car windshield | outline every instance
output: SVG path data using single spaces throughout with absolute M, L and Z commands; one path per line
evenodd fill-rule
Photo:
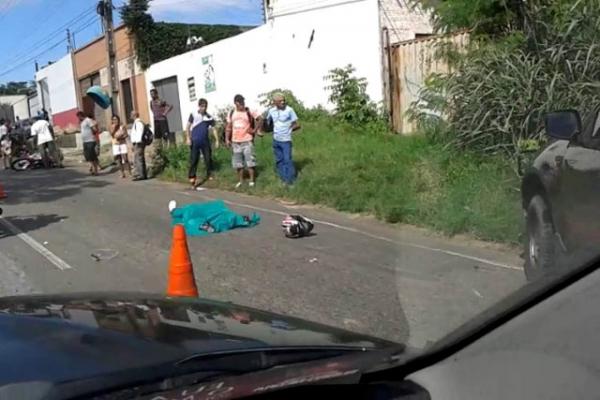
M 416 355 L 469 322 L 483 323 L 592 261 L 600 251 L 600 98 L 598 91 L 600 48 L 596 45 L 599 1 L 485 1 L 474 7 L 471 0 L 421 1 L 268 0 L 226 1 L 176 0 L 8 0 L 0 3 L 1 50 L 0 83 L 0 297 L 0 318 L 21 318 L 40 331 L 85 325 L 86 335 L 119 334 L 169 348 L 168 361 L 250 348 L 412 349 Z M 95 360 L 89 353 L 62 343 L 61 351 L 76 353 L 78 362 Z M 23 347 L 34 346 L 37 335 L 19 335 Z

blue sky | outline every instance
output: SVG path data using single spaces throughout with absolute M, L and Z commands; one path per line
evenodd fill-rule
M 59 59 L 66 54 L 66 27 L 75 33 L 75 45 L 79 47 L 102 33 L 101 26 L 95 11 L 97 0 L 0 0 L 0 31 L 2 35 L 0 42 L 0 82 L 32 80 L 35 71 L 34 64 L 36 58 L 41 66 L 50 61 Z M 220 24 L 259 25 L 262 21 L 261 0 L 151 0 L 151 13 L 156 21 Z M 126 0 L 113 0 L 114 5 L 120 7 Z M 120 22 L 118 12 L 115 12 L 116 23 Z

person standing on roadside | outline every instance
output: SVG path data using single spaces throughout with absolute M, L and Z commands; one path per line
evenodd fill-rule
M 131 177 L 131 169 L 128 157 L 128 149 L 127 142 L 128 134 L 126 129 L 121 123 L 119 115 L 113 115 L 112 120 L 110 133 L 112 138 L 112 152 L 116 162 L 119 164 L 121 170 L 122 178 L 126 178 L 126 170 Z
M 270 108 L 267 114 L 268 122 L 273 124 L 273 150 L 277 170 L 281 180 L 287 185 L 292 185 L 296 177 L 296 172 L 292 157 L 292 132 L 300 129 L 297 116 L 293 108 L 286 104 L 284 95 L 281 93 L 274 93 L 273 100 L 274 107 Z
M 9 134 L 9 130 L 5 119 L 0 119 L 0 154 L 3 160 L 4 169 L 9 169 L 11 160 L 11 142 Z
M 131 141 L 133 146 L 134 156 L 134 176 L 133 181 L 143 180 L 147 179 L 147 174 L 145 158 L 145 150 L 146 144 L 143 139 L 144 129 L 145 131 L 145 125 L 141 119 L 137 111 L 133 110 L 130 118 L 134 120 L 131 131 Z
M 159 97 L 157 89 L 152 89 L 150 92 L 151 96 L 150 107 L 153 113 L 154 127 L 154 136 L 157 142 L 156 144 L 161 148 L 163 144 L 163 141 L 167 141 L 169 138 L 169 127 L 167 117 L 168 113 L 172 110 L 173 107 Z
M 245 100 L 243 96 L 239 94 L 234 97 L 235 109 L 228 115 L 226 129 L 226 145 L 232 147 L 232 166 L 237 170 L 238 176 L 238 182 L 235 186 L 236 189 L 242 186 L 244 179 L 244 168 L 248 169 L 250 181 L 248 186 L 255 187 L 255 174 L 256 160 L 254 144 L 254 137 L 256 130 L 257 124 L 255 120 L 256 116 L 245 105 Z
M 90 163 L 90 172 L 93 176 L 98 175 L 99 166 L 98 155 L 96 148 L 99 144 L 97 140 L 98 138 L 98 130 L 96 122 L 92 118 L 88 117 L 81 111 L 78 111 L 77 116 L 80 122 L 80 132 L 83 145 L 83 149 L 85 160 Z
M 54 135 L 53 130 L 49 122 L 43 118 L 39 118 L 31 127 L 31 136 L 35 138 L 38 151 L 42 157 L 45 168 L 49 168 L 52 165 L 62 167 L 61 156 L 59 150 L 54 141 Z
M 190 114 L 186 130 L 186 135 L 187 143 L 190 147 L 190 167 L 188 175 L 192 190 L 196 190 L 202 183 L 197 180 L 197 168 L 200 156 L 202 154 L 206 170 L 206 175 L 204 181 L 212 179 L 212 169 L 213 171 L 211 144 L 209 137 L 209 131 L 211 127 L 215 125 L 215 121 L 211 115 L 207 113 L 208 101 L 202 98 L 198 102 L 198 109 Z

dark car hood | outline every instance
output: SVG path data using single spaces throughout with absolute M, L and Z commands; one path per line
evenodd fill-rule
M 319 347 L 353 348 L 369 350 L 399 347 L 397 344 L 294 318 L 287 317 L 231 304 L 200 299 L 176 299 L 125 294 L 78 294 L 74 295 L 15 297 L 0 298 L 0 385 L 12 382 L 41 381 L 58 383 L 177 361 L 192 355 L 270 347 Z

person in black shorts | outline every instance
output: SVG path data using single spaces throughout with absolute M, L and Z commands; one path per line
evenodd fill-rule
M 154 135 L 160 147 L 163 140 L 165 141 L 169 140 L 169 129 L 167 117 L 168 113 L 172 110 L 173 106 L 168 104 L 168 103 L 160 98 L 156 89 L 152 89 L 150 92 L 152 100 L 150 102 L 150 107 L 153 113 L 154 125 Z
M 90 163 L 90 171 L 92 175 L 98 175 L 99 165 L 97 147 L 99 146 L 97 132 L 97 127 L 96 123 L 92 118 L 88 117 L 81 111 L 78 111 L 77 116 L 81 124 L 80 126 L 80 130 L 83 146 L 84 157 L 86 161 Z

